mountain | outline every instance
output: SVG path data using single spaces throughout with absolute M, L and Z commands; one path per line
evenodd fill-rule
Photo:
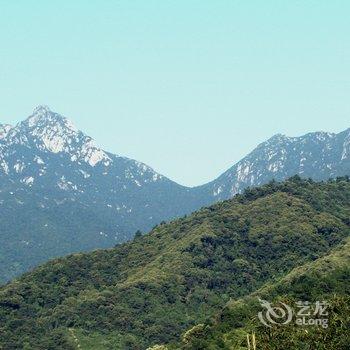
M 43 106 L 38 106 L 27 119 L 14 126 L 0 124 L 0 231 L 2 243 L 0 247 L 0 283 L 8 280 L 51 258 L 76 252 L 111 247 L 132 238 L 135 232 L 139 230 L 146 232 L 162 221 L 188 214 L 202 207 L 231 197 L 248 187 L 265 184 L 271 180 L 283 180 L 296 174 L 306 178 L 321 180 L 350 174 L 350 129 L 338 134 L 317 132 L 294 138 L 278 135 L 263 143 L 213 182 L 194 188 L 184 187 L 159 174 L 143 163 L 107 152 L 98 147 L 93 139 L 76 128 L 71 121 Z
M 2 243 L 0 249 L 0 281 L 7 280 L 49 258 L 75 252 L 113 246 L 117 243 L 130 239 L 136 230 L 146 231 L 163 220 L 188 213 L 201 206 L 202 199 L 187 188 L 171 181 L 144 164 L 127 158 L 114 155 L 99 148 L 90 137 L 75 128 L 69 120 L 44 106 L 39 106 L 29 118 L 13 127 L 6 125 L 0 125 L 0 222 Z
M 303 290 L 287 276 L 295 276 L 322 259 L 324 263 L 319 270 L 327 276 L 325 269 L 331 270 L 332 263 L 327 257 L 340 249 L 348 255 L 349 246 L 347 240 L 350 235 L 350 183 L 348 177 L 321 183 L 294 177 L 282 183 L 273 182 L 261 187 L 247 190 L 231 199 L 200 210 L 189 216 L 156 226 L 150 233 L 111 249 L 77 254 L 52 261 L 0 288 L 0 347 L 4 349 L 105 349 L 140 350 L 156 344 L 169 344 L 173 350 L 180 335 L 198 324 L 205 324 L 226 305 L 270 286 L 277 286 L 271 294 L 271 298 L 288 293 L 288 282 L 301 297 Z M 332 280 L 319 281 L 322 286 L 314 297 L 343 294 L 348 292 L 348 275 L 340 271 Z M 315 279 L 309 281 L 310 297 L 315 284 Z M 300 278 L 297 283 L 308 285 L 308 280 Z M 308 338 L 304 335 L 304 342 L 310 349 Z M 338 265 L 349 268 L 347 262 Z M 248 324 L 238 324 L 234 327 L 244 327 Z M 191 349 L 207 349 L 195 346 Z M 193 329 L 190 333 L 195 338 Z
M 339 176 L 350 175 L 350 128 L 337 134 L 322 132 L 318 132 L 310 133 L 300 137 L 289 137 L 279 134 L 274 136 L 261 144 L 244 158 L 214 181 L 201 187 L 201 190 L 218 200 L 228 199 L 250 186 L 258 186 L 266 183 L 272 180 L 281 181 L 292 176 L 297 174 L 304 178 L 311 178 L 315 180 L 325 180 Z

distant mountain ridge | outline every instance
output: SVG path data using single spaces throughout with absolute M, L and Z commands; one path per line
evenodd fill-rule
M 315 180 L 325 180 L 339 176 L 350 175 L 350 128 L 337 134 L 325 132 L 317 132 L 311 133 L 298 137 L 290 137 L 280 134 L 274 136 L 259 145 L 254 150 L 215 180 L 214 181 L 202 186 L 202 190 L 207 191 L 208 195 L 212 195 L 218 200 L 227 199 L 240 192 L 245 188 L 251 186 L 258 186 L 266 183 L 272 180 L 280 181 L 297 174 L 305 178 L 311 178 Z
M 0 281 L 6 280 L 50 258 L 75 252 L 110 247 L 131 238 L 136 230 L 146 231 L 162 221 L 185 215 L 214 202 L 230 198 L 247 187 L 261 185 L 273 179 L 282 180 L 297 174 L 319 180 L 350 174 L 350 129 L 338 134 L 312 133 L 295 139 L 278 134 L 262 144 L 218 178 L 206 185 L 190 188 L 175 183 L 143 163 L 102 150 L 95 144 L 94 140 L 75 127 L 71 121 L 45 106 L 38 106 L 27 119 L 14 126 L 0 124 L 0 231 L 2 243 L 0 247 Z

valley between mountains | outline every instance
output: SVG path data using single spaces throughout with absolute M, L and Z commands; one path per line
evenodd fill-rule
M 203 207 L 232 197 L 246 188 L 262 185 L 274 179 L 280 181 L 295 175 L 316 180 L 324 180 L 350 174 L 350 128 L 338 134 L 317 132 L 298 137 L 289 137 L 279 134 L 266 141 L 216 179 L 206 185 L 190 188 L 179 185 L 140 162 L 102 150 L 91 137 L 78 130 L 70 120 L 44 106 L 38 106 L 28 118 L 14 126 L 0 124 L 0 232 L 1 236 L 0 257 L 0 282 L 5 282 L 52 258 L 76 252 L 89 251 L 100 248 L 109 248 L 133 238 L 136 231 L 146 232 L 159 223 L 191 213 Z

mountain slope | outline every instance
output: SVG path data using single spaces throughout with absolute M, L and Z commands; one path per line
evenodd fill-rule
M 240 350 L 247 349 L 247 334 L 255 333 L 258 348 L 266 350 L 278 350 L 282 348 L 293 350 L 307 349 L 328 350 L 335 350 L 348 349 L 348 332 L 350 325 L 350 242 L 348 238 L 343 245 L 333 250 L 329 254 L 303 266 L 295 268 L 288 274 L 273 284 L 268 284 L 245 298 L 229 302 L 224 309 L 207 324 L 197 326 L 185 333 L 182 342 L 178 344 L 168 345 L 165 349 L 185 349 Z M 299 300 L 314 303 L 319 300 L 328 302 L 327 313 L 328 327 L 307 326 L 301 327 L 292 322 L 288 325 L 272 325 L 268 328 L 261 324 L 256 316 L 262 310 L 259 299 L 268 300 L 276 305 L 282 301 L 290 306 L 294 306 Z
M 50 258 L 74 252 L 113 246 L 117 243 L 130 239 L 136 230 L 148 230 L 160 221 L 185 214 L 201 206 L 203 201 L 200 196 L 192 194 L 188 188 L 179 185 L 160 175 L 144 164 L 127 158 L 114 155 L 104 151 L 97 147 L 91 138 L 75 128 L 70 121 L 44 106 L 39 106 L 29 118 L 14 127 L 6 125 L 0 127 L 0 230 L 2 242 L 0 249 L 0 282 L 8 279 Z
M 297 177 L 283 183 L 274 183 L 248 191 L 232 199 L 201 210 L 188 217 L 160 225 L 146 235 L 112 249 L 93 252 L 89 254 L 77 254 L 50 262 L 25 275 L 2 288 L 0 292 L 0 345 L 5 349 L 19 348 L 38 349 L 75 349 L 78 343 L 85 349 L 143 349 L 155 343 L 167 343 L 176 339 L 185 330 L 196 324 L 204 322 L 214 313 L 219 311 L 230 299 L 244 297 L 269 283 L 273 283 L 297 267 L 327 254 L 350 234 L 350 182 L 346 179 L 323 183 L 302 180 Z
M 244 158 L 214 181 L 201 187 L 201 191 L 204 191 L 218 200 L 227 199 L 240 192 L 245 188 L 251 186 L 258 186 L 266 183 L 272 180 L 280 181 L 297 174 L 304 178 L 311 178 L 318 181 L 350 174 L 350 128 L 338 134 L 319 132 L 310 133 L 299 137 L 289 137 L 279 134 L 274 136 L 260 145 Z

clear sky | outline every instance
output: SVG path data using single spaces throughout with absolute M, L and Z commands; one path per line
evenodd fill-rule
M 350 1 L 326 0 L 258 0 L 113 0 L 80 0 L 68 1 L 0 0 L 0 122 L 16 123 L 29 115 L 37 104 L 45 104 L 73 120 L 78 127 L 96 139 L 97 143 L 109 151 L 145 162 L 159 172 L 182 184 L 197 185 L 213 179 L 250 151 L 259 143 L 277 133 L 295 136 L 318 130 L 337 132 L 350 127 Z

